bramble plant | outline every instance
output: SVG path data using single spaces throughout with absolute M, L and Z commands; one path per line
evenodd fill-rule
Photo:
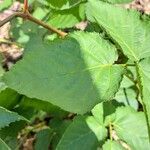
M 4 27 L 11 20 L 10 39 L 0 39 L 0 44 L 14 45 L 23 50 L 23 57 L 6 72 L 4 67 L 0 66 L 0 150 L 30 149 L 41 150 L 106 150 L 146 150 L 150 149 L 150 35 L 149 16 L 142 14 L 136 10 L 128 10 L 119 5 L 125 3 L 130 2 L 130 0 L 45 0 L 29 0 L 31 1 L 24 0 L 23 8 L 4 19 L 0 21 L 0 28 Z M 12 5 L 13 0 L 7 0 L 0 4 L 0 11 L 2 12 Z

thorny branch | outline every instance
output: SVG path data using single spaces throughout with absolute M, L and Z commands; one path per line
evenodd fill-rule
M 56 33 L 62 37 L 64 37 L 68 34 L 67 33 L 57 29 L 58 28 L 52 27 L 52 26 L 45 23 L 40 20 L 39 20 L 31 15 L 28 11 L 24 11 L 26 12 L 15 12 L 11 15 L 5 19 L 1 21 L 0 22 L 0 27 L 1 27 L 6 24 L 6 23 L 11 21 L 12 19 L 16 17 L 20 17 L 24 19 L 24 18 L 33 22 L 49 30 L 50 31 L 54 32 L 55 33 Z

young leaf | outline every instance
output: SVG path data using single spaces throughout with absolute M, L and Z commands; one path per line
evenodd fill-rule
M 76 118 L 75 118 L 71 125 L 67 128 L 62 138 L 58 144 L 56 150 L 76 150 L 80 149 L 85 150 L 93 150 L 97 148 L 98 144 L 98 140 L 103 140 L 107 135 L 106 129 L 102 126 L 92 117 L 93 118 L 86 117 L 88 118 L 82 117 L 78 117 Z M 92 119 L 92 122 L 91 120 Z M 100 139 L 99 138 L 100 136 Z
M 2 107 L 0 107 L 0 129 L 1 129 L 6 126 L 7 126 L 11 123 L 17 121 L 23 120 L 28 121 L 23 117 L 14 112 L 9 111 Z
M 136 150 L 141 149 L 139 150 L 144 150 L 149 149 L 150 145 L 149 141 L 148 134 L 147 126 L 144 114 L 143 112 L 136 112 L 133 108 L 129 107 L 121 107 L 123 108 L 118 108 L 115 114 L 115 119 L 112 123 L 113 127 L 116 132 L 116 133 L 119 138 L 127 143 L 131 149 Z
M 72 34 L 67 38 L 63 40 L 57 40 L 50 44 L 42 43 L 38 43 L 34 45 L 34 51 L 28 46 L 29 50 L 27 54 L 22 61 L 21 61 L 14 67 L 10 71 L 5 74 L 4 79 L 8 86 L 14 89 L 20 93 L 32 98 L 36 98 L 42 100 L 47 101 L 64 109 L 71 112 L 80 113 L 84 113 L 91 110 L 97 103 L 108 100 L 112 99 L 117 91 L 121 80 L 124 69 L 121 65 L 112 65 L 117 58 L 116 50 L 113 45 L 102 39 L 99 35 L 100 34 L 92 33 L 77 32 L 77 33 Z
M 150 46 L 149 42 L 150 40 L 150 32 L 149 28 L 144 25 L 140 19 L 139 15 L 140 14 L 134 11 L 129 11 L 125 9 L 110 4 L 95 0 L 89 0 L 89 2 L 86 10 L 88 19 L 93 22 L 96 22 L 105 29 L 108 34 L 117 42 L 122 49 L 125 55 L 129 58 L 134 61 L 138 61 L 143 58 L 149 57 L 150 55 L 150 50 L 149 52 Z

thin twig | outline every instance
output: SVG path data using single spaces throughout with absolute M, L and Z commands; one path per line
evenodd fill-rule
M 135 67 L 135 64 L 126 64 L 127 67 Z
M 12 20 L 12 19 L 16 17 L 16 15 L 20 12 L 17 12 L 13 13 L 13 14 L 9 16 L 5 19 L 1 21 L 0 22 L 0 27 L 1 27 Z
M 1 27 L 7 23 L 8 22 L 9 22 L 16 17 L 20 17 L 31 21 L 49 30 L 50 31 L 54 32 L 55 33 L 56 33 L 62 37 L 64 37 L 68 34 L 67 33 L 57 29 L 57 28 L 51 26 L 45 23 L 40 20 L 39 20 L 31 15 L 28 11 L 24 12 L 16 12 L 11 15 L 5 19 L 1 21 L 0 22 L 0 27 Z

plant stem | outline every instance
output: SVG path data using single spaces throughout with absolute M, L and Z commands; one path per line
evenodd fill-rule
M 117 135 L 116 131 L 114 130 L 112 130 L 112 139 L 118 142 L 118 143 L 122 145 L 122 148 L 123 146 L 125 150 L 131 150 L 130 146 L 128 145 L 126 144 L 128 143 L 126 143 L 120 139 Z
M 28 0 L 24 0 L 24 12 L 28 11 Z
M 123 67 L 135 67 L 135 64 L 117 64 L 120 65 Z
M 141 99 L 142 103 L 145 116 L 148 130 L 149 141 L 150 143 L 150 128 L 148 116 L 147 111 L 147 109 L 144 101 L 143 92 L 142 80 L 140 75 L 139 66 L 137 62 L 135 62 L 137 75 L 138 79 L 137 82 L 139 86 L 139 94 L 141 95 Z
M 16 17 L 16 15 L 20 12 L 17 12 L 13 13 L 13 14 L 9 16 L 5 19 L 1 21 L 0 22 L 0 27 L 1 27 L 10 21 L 14 18 Z
M 27 19 L 47 29 L 48 29 L 48 30 L 53 32 L 56 33 L 62 37 L 64 37 L 68 34 L 67 33 L 57 29 L 57 28 L 51 26 L 45 23 L 40 20 L 39 20 L 31 15 L 28 11 L 24 12 L 16 12 L 5 19 L 1 21 L 0 22 L 0 28 L 2 26 L 13 19 L 13 18 L 17 17 L 21 17 L 22 18 Z
M 135 67 L 135 64 L 126 64 L 127 67 Z

